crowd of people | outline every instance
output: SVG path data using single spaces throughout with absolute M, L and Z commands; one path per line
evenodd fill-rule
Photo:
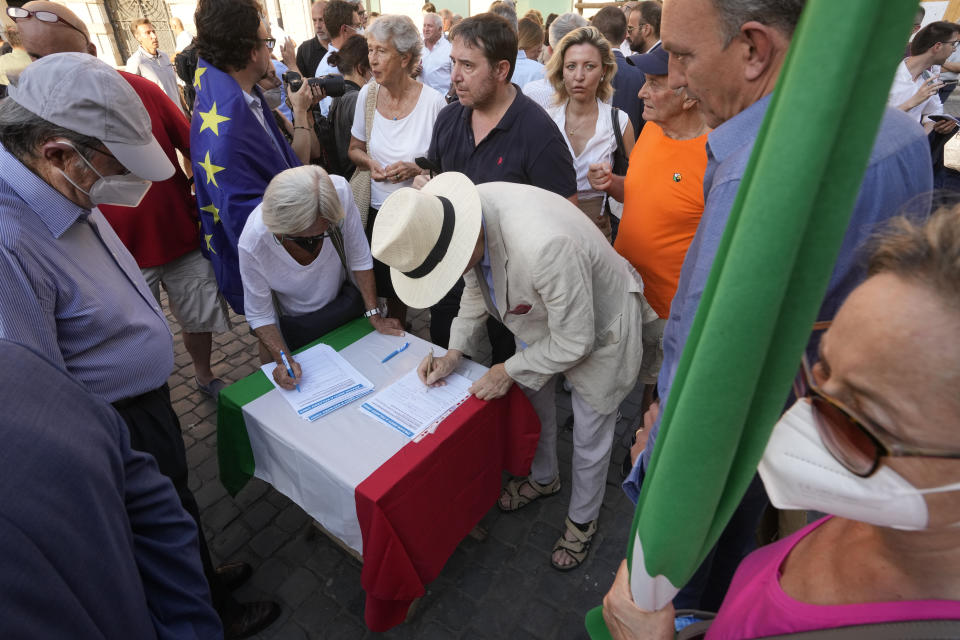
M 636 503 L 642 489 L 680 358 L 804 5 L 803 0 L 647 0 L 604 7 L 589 20 L 577 13 L 518 16 L 513 0 L 496 0 L 486 12 L 464 18 L 426 2 L 421 25 L 406 16 L 370 14 L 358 0 L 315 0 L 310 10 L 316 35 L 300 45 L 276 39 L 258 0 L 199 0 L 193 39 L 178 23 L 175 59 L 163 52 L 149 19 L 131 23 L 138 47 L 120 72 L 99 60 L 85 23 L 63 4 L 36 0 L 7 10 L 9 52 L 0 57 L 0 199 L 0 351 L 8 365 L 3 371 L 4 505 L 0 539 L 20 565 L 0 574 L 3 591 L 22 593 L 23 609 L 0 603 L 0 636 L 44 635 L 241 638 L 263 631 L 281 615 L 276 602 L 238 603 L 230 593 L 253 572 L 247 563 L 212 564 L 192 494 L 180 426 L 166 381 L 173 368 L 173 339 L 160 304 L 163 288 L 193 364 L 197 389 L 215 398 L 227 384 L 211 368 L 212 335 L 230 330 L 228 306 L 243 316 L 279 386 L 292 390 L 303 375 L 293 351 L 352 319 L 365 317 L 377 332 L 402 336 L 410 309 L 429 309 L 431 341 L 447 350 L 417 368 L 425 385 L 440 385 L 463 358 L 491 352 L 491 367 L 469 390 L 480 400 L 495 400 L 517 385 L 535 408 L 542 430 L 529 475 L 507 480 L 496 506 L 510 513 L 561 490 L 555 393 L 565 387 L 573 406 L 570 502 L 549 563 L 562 572 L 583 564 L 598 528 L 620 403 L 642 384 L 643 422 L 631 428 L 622 489 Z M 958 127 L 942 108 L 960 70 L 960 25 L 924 20 L 920 13 L 893 87 L 818 318 L 804 364 L 754 480 L 718 543 L 673 601 L 676 608 L 718 612 L 707 638 L 760 637 L 845 626 L 959 618 L 960 451 L 951 432 L 960 420 L 960 351 L 960 207 L 931 211 L 931 191 L 945 182 L 944 147 Z M 615 638 L 673 638 L 675 608 L 647 612 L 634 604 L 624 563 L 605 601 L 604 617 Z M 760 516 L 770 505 L 830 514 L 752 554 Z

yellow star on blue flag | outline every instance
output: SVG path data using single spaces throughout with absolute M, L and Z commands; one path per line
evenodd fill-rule
M 207 70 L 207 68 L 198 66 L 195 71 L 194 77 L 194 81 L 193 85 L 199 92 L 201 89 L 201 82 L 200 78 Z
M 211 245 L 212 234 L 204 234 L 204 237 L 207 249 L 210 253 L 216 254 L 216 252 Z
M 202 122 L 198 134 L 208 129 L 212 131 L 215 135 L 219 136 L 218 125 L 223 122 L 230 120 L 229 117 L 218 114 L 215 101 L 208 112 L 196 111 L 202 120 Z
M 200 210 L 208 212 L 212 214 L 214 224 L 220 223 L 219 210 L 213 203 L 204 207 L 200 207 Z
M 210 158 L 210 152 L 207 151 L 203 162 L 198 163 L 199 166 L 203 168 L 206 174 L 206 183 L 208 184 L 212 182 L 215 186 L 219 187 L 215 178 L 215 174 L 225 169 L 225 167 L 218 166 L 211 163 Z

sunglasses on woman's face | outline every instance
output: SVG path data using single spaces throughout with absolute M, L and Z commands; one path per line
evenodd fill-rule
M 824 446 L 846 469 L 861 477 L 870 477 L 879 467 L 881 457 L 922 457 L 960 459 L 960 452 L 906 445 L 900 443 L 884 429 L 867 421 L 857 418 L 843 403 L 824 392 L 815 382 L 810 365 L 804 356 L 801 372 L 795 385 L 796 396 L 809 398 L 812 404 L 816 428 Z
M 324 238 L 329 236 L 329 232 L 326 232 L 318 235 L 306 236 L 299 236 L 285 235 L 280 237 L 278 241 L 282 244 L 283 240 L 289 240 L 304 250 L 311 254 L 313 254 L 322 244 Z

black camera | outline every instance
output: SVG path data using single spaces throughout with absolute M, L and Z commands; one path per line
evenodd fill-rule
M 338 97 L 343 95 L 345 91 L 345 85 L 343 76 L 330 74 L 324 76 L 307 78 L 306 81 L 309 85 L 321 87 L 327 97 Z M 282 74 L 282 78 L 285 83 L 289 85 L 291 91 L 295 92 L 299 90 L 304 80 L 300 74 L 296 72 L 289 71 Z

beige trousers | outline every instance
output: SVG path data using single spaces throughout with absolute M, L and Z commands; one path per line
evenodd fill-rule
M 573 388 L 572 395 L 573 421 L 572 492 L 567 515 L 576 523 L 587 523 L 597 518 L 603 500 L 616 420 L 616 412 L 606 415 L 598 414 Z M 555 396 L 556 376 L 552 376 L 538 392 L 519 385 L 531 402 L 541 422 L 541 435 L 531 468 L 531 478 L 541 484 L 548 484 L 558 476 L 556 400 Z

